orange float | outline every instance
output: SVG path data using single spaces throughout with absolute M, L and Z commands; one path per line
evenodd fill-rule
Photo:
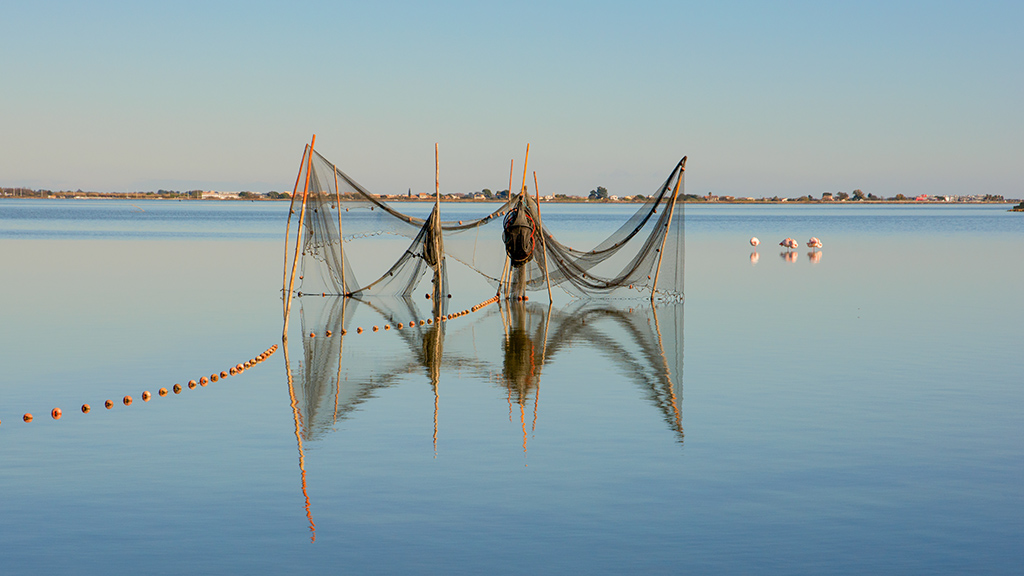
M 176 383 L 173 387 L 173 391 L 175 394 L 179 394 L 182 390 L 182 389 L 181 385 Z
M 123 402 L 125 406 L 129 406 L 132 404 L 133 400 L 131 396 L 127 395 L 123 398 Z
M 149 391 L 144 391 L 141 396 L 143 401 L 146 402 L 150 401 L 151 395 Z
M 108 399 L 104 401 L 104 405 L 107 410 L 112 409 L 113 405 L 114 405 L 112 400 Z
M 91 406 L 87 403 L 82 405 L 81 409 L 82 413 L 89 413 L 91 410 Z
M 30 422 L 33 420 L 33 416 L 31 413 L 28 413 L 24 414 L 23 419 L 26 422 Z
M 61 418 L 62 414 L 62 412 L 60 408 L 55 407 L 51 412 L 51 417 L 55 420 L 57 420 Z

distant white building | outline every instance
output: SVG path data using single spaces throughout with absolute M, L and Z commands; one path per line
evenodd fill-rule
M 240 198 L 238 192 L 207 191 L 203 191 L 202 196 L 203 199 L 213 199 L 217 200 L 236 199 Z

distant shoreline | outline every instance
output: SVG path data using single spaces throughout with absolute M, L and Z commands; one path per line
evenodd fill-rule
M 841 206 L 872 205 L 999 205 L 1022 203 L 1021 199 L 985 200 L 957 200 L 953 201 L 904 199 L 900 200 L 834 200 L 762 199 L 709 200 L 688 198 L 680 200 L 687 204 L 724 206 L 733 205 L 818 205 Z M 164 196 L 153 194 L 131 193 L 89 193 L 85 195 L 69 195 L 53 193 L 49 195 L 0 195 L 0 201 L 11 199 L 40 200 L 154 200 L 204 202 L 291 202 L 290 197 L 278 198 L 268 198 L 264 196 L 248 197 L 227 196 L 198 198 L 183 196 Z M 560 197 L 547 199 L 542 198 L 542 204 L 571 204 L 616 205 L 642 204 L 648 200 L 596 200 L 580 197 Z M 442 196 L 441 201 L 445 203 L 502 203 L 505 199 L 488 199 L 454 198 Z M 403 197 L 381 197 L 382 200 L 390 202 L 435 202 L 433 198 Z M 343 202 L 356 200 L 342 198 Z M 1022 211 L 1016 205 L 1013 211 Z

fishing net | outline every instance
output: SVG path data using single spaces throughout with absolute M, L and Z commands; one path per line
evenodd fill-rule
M 667 299 L 683 299 L 684 247 L 684 203 L 676 201 L 684 192 L 685 158 L 679 162 L 666 179 L 619 228 L 591 250 L 579 250 L 559 241 L 543 222 L 538 203 L 524 191 L 479 218 L 444 221 L 437 202 L 425 217 L 405 214 L 366 189 L 308 146 L 303 160 L 289 216 L 289 235 L 293 216 L 299 223 L 299 265 L 297 295 L 412 296 L 425 276 L 431 277 L 429 293 L 441 315 L 451 294 L 446 259 L 458 261 L 510 297 L 522 297 L 528 291 L 545 290 L 549 283 L 575 296 L 639 297 L 643 291 Z M 284 280 L 297 257 L 289 249 L 286 235 Z

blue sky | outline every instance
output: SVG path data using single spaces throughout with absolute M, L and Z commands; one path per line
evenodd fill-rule
M 99 2 L 6 2 L 0 5 L 0 186 L 111 191 L 171 189 L 291 190 L 304 144 L 316 133 L 318 150 L 375 193 L 433 190 L 433 143 L 440 142 L 442 191 L 459 192 L 507 187 L 509 161 L 514 158 L 518 181 L 526 142 L 531 143 L 530 169 L 537 171 L 542 194 L 583 194 L 602 184 L 614 194 L 650 193 L 683 155 L 688 155 L 687 193 L 790 197 L 859 188 L 878 195 L 991 193 L 1024 197 L 1020 166 L 1024 165 L 1024 2 L 622 2 L 416 3 L 394 2 Z

